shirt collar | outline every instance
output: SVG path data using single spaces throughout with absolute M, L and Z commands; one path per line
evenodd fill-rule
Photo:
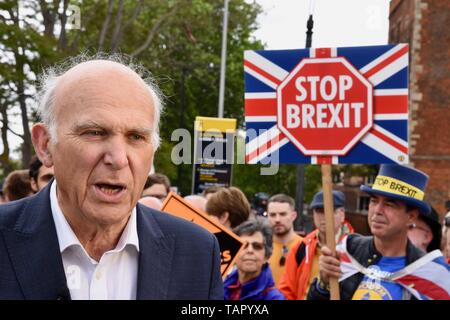
M 51 210 L 57 233 L 58 240 L 60 248 L 60 252 L 62 253 L 69 247 L 74 246 L 78 246 L 84 249 L 66 219 L 59 205 L 56 193 L 57 184 L 55 179 L 52 183 L 50 191 L 50 196 Z M 120 252 L 128 245 L 135 247 L 139 253 L 139 243 L 137 229 L 136 207 L 134 207 L 126 226 L 117 244 L 115 249 L 111 250 L 111 252 Z

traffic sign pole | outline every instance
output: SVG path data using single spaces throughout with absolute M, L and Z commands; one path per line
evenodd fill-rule
M 334 211 L 332 189 L 332 166 L 329 164 L 321 164 L 322 179 L 322 183 L 324 206 L 325 215 L 326 223 L 326 241 L 327 247 L 331 249 L 333 256 L 336 252 L 335 234 L 334 217 Z M 340 300 L 339 288 L 338 279 L 333 277 L 329 279 L 330 283 L 330 300 Z

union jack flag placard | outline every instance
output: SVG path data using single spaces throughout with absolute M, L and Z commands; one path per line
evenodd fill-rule
M 245 51 L 244 56 L 246 143 L 246 162 L 251 164 L 260 163 L 280 163 L 341 164 L 361 163 L 368 164 L 395 163 L 404 164 L 408 162 L 408 44 L 403 44 L 379 46 L 277 50 Z

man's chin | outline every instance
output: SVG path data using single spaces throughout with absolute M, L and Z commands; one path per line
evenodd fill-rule
M 96 221 L 98 224 L 105 225 L 112 225 L 122 223 L 124 219 L 130 217 L 132 210 L 129 205 L 121 205 L 106 203 L 102 203 L 94 206 L 89 209 L 90 213 L 88 214 L 92 220 Z
M 287 234 L 288 234 L 289 230 L 287 230 L 284 228 L 278 228 L 280 229 L 275 228 L 274 231 L 274 233 L 278 236 L 283 236 Z

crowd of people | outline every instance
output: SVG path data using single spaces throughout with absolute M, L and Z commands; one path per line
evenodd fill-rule
M 0 256 L 9 258 L 1 259 L 0 278 L 0 299 L 147 299 L 322 300 L 330 298 L 330 278 L 339 278 L 340 298 L 353 300 L 450 299 L 450 212 L 443 218 L 424 200 L 428 175 L 408 166 L 382 164 L 374 185 L 361 185 L 361 190 L 369 196 L 368 219 L 371 236 L 358 235 L 346 218 L 346 201 L 344 193 L 333 189 L 335 251 L 327 246 L 323 191 L 317 191 L 309 205 L 315 228 L 309 234 L 300 234 L 293 228 L 297 215 L 294 199 L 286 194 L 257 193 L 251 200 L 237 187 L 212 187 L 199 194 L 186 196 L 185 200 L 240 237 L 245 242 L 232 270 L 222 278 L 220 271 L 220 248 L 215 236 L 199 226 L 160 211 L 172 187 L 169 178 L 161 173 L 148 174 L 159 143 L 159 120 L 162 109 L 159 90 L 152 81 L 122 61 L 94 59 L 75 62 L 65 69 L 48 71 L 41 88 L 39 105 L 42 122 L 33 126 L 32 135 L 36 154 L 27 170 L 14 171 L 7 176 L 2 186 L 0 213 Z

